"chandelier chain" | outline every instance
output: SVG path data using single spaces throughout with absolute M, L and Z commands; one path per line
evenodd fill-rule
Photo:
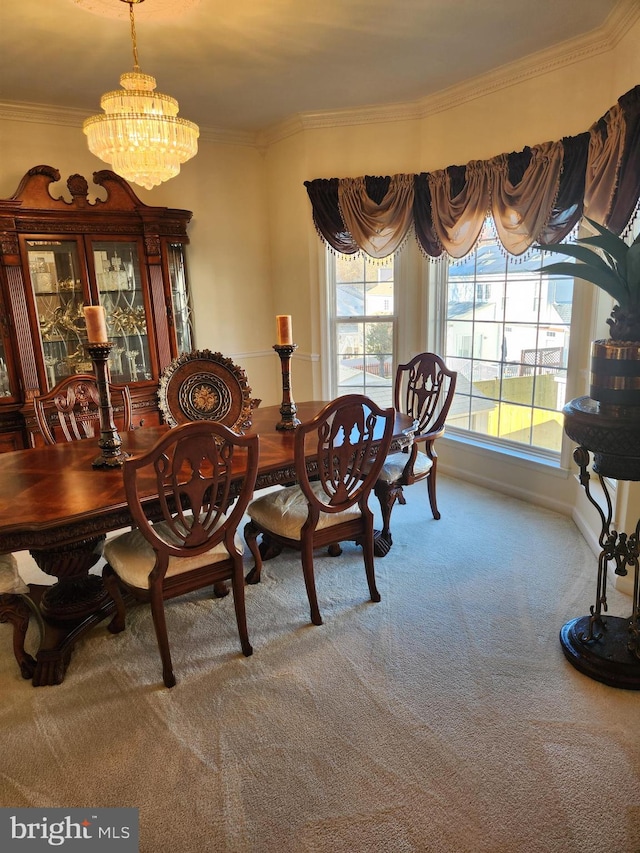
M 140 71 L 138 56 L 137 44 L 133 6 L 133 2 L 128 2 L 129 8 L 130 22 L 134 64 L 134 71 Z

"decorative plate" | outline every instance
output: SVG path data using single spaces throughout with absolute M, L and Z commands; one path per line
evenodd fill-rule
M 207 350 L 196 350 L 179 356 L 165 368 L 160 377 L 158 394 L 160 410 L 166 423 L 172 427 L 197 420 L 215 420 L 241 434 L 252 425 L 251 390 L 244 370 L 220 353 Z

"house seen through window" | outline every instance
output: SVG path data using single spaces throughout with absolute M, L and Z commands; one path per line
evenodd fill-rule
M 384 407 L 391 404 L 394 379 L 394 269 L 393 258 L 378 261 L 359 256 L 355 259 L 337 255 L 330 266 L 336 278 L 332 290 L 334 301 L 334 385 L 336 396 L 353 393 L 364 393 Z
M 540 272 L 548 257 L 539 252 L 530 252 L 522 259 L 506 256 L 487 223 L 475 250 L 461 261 L 451 263 L 448 270 L 445 360 L 450 368 L 458 371 L 456 394 L 447 427 L 484 437 L 559 454 L 563 433 L 562 407 L 565 403 L 567 368 L 574 281 L 561 277 L 550 277 Z

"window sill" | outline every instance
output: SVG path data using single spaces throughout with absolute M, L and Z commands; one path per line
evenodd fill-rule
M 452 448 L 462 448 L 479 457 L 490 458 L 496 458 L 522 468 L 530 470 L 544 470 L 545 474 L 565 480 L 576 471 L 561 467 L 559 458 L 554 459 L 533 453 L 528 453 L 512 447 L 486 442 L 476 438 L 463 437 L 448 431 L 439 441 Z

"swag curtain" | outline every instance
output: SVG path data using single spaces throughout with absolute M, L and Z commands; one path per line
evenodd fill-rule
M 546 245 L 560 242 L 585 214 L 620 235 L 629 222 L 640 200 L 640 84 L 629 91 L 586 132 L 482 161 L 472 161 L 463 166 L 451 166 L 435 172 L 376 177 L 316 179 L 305 183 L 317 232 L 330 248 L 345 255 L 363 252 L 374 258 L 383 258 L 394 253 L 408 237 L 412 228 L 422 252 L 434 259 L 446 254 L 455 259 L 465 257 L 477 243 L 487 212 L 492 214 L 499 240 L 509 254 L 517 256 L 526 252 L 535 241 Z

